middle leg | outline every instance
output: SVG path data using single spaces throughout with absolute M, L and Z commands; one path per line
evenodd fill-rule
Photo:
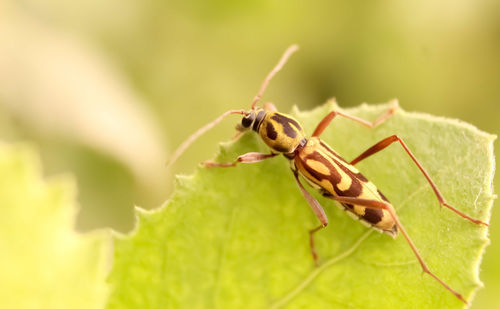
M 297 171 L 293 171 L 295 179 L 298 185 L 300 190 L 310 205 L 313 211 L 319 220 L 320 220 L 321 224 L 315 228 L 310 230 L 309 233 L 310 250 L 315 264 L 315 266 L 319 266 L 318 255 L 315 248 L 314 235 L 317 232 L 328 225 L 328 219 L 322 207 L 316 199 L 307 191 L 299 180 Z
M 357 122 L 366 127 L 371 128 L 376 127 L 384 122 L 394 114 L 399 107 L 397 100 L 394 100 L 392 106 L 384 113 L 378 117 L 375 121 L 371 122 L 358 117 L 343 112 L 337 111 L 333 111 L 326 115 L 317 126 L 315 130 L 312 135 L 314 137 L 319 137 L 330 123 L 337 115 L 342 116 L 349 119 Z

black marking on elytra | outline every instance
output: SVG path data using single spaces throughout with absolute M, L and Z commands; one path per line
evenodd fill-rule
M 324 147 L 322 148 L 325 149 L 328 153 L 332 155 L 339 160 L 347 164 L 349 164 L 349 163 L 326 144 L 322 141 L 320 141 L 320 145 Z M 355 174 L 351 172 L 351 174 L 355 176 L 358 179 L 363 182 L 368 182 L 368 179 L 360 172 Z
M 257 114 L 257 115 L 252 128 L 254 131 L 258 132 L 259 129 L 261 124 L 262 124 L 264 118 L 266 114 L 266 111 L 262 110 Z
M 377 189 L 377 191 L 380 196 L 384 201 L 389 202 L 389 201 L 381 191 Z
M 320 145 L 332 155 L 339 159 L 340 160 L 345 163 L 347 163 L 347 161 L 334 151 L 326 144 L 322 141 L 320 141 Z
M 365 214 L 362 216 L 361 217 L 368 222 L 375 225 L 376 224 L 382 220 L 383 216 L 384 215 L 382 210 L 381 209 L 377 209 L 365 208 Z
M 322 174 L 318 172 L 306 164 L 307 159 L 311 159 L 316 160 L 315 158 L 308 158 L 311 156 L 308 156 L 303 162 L 303 164 L 302 164 L 307 172 L 314 178 L 318 181 L 320 182 L 323 179 L 328 179 L 328 176 Z M 339 175 L 338 175 L 339 177 L 341 176 Z
M 334 195 L 352 197 L 357 197 L 362 193 L 363 187 L 361 183 L 362 180 L 367 178 L 358 179 L 358 174 L 351 171 L 337 160 L 331 156 L 330 158 L 336 166 L 332 166 L 332 162 L 328 161 L 318 153 L 314 152 L 302 158 L 297 156 L 296 160 L 301 160 L 305 170 L 314 178 L 315 178 L 318 183 L 325 179 L 329 181 L 333 186 L 335 192 L 329 192 L 323 188 L 319 189 L 321 194 L 326 197 L 333 197 Z M 383 220 L 384 214 L 383 210 L 364 207 L 364 215 L 360 215 L 354 212 L 354 204 L 342 203 L 346 211 L 350 211 L 360 218 L 373 225 L 375 225 Z M 330 175 L 324 175 L 314 170 L 305 163 L 309 159 L 318 161 L 326 165 L 330 171 Z M 339 190 L 337 186 L 341 181 L 341 177 L 337 169 L 338 166 L 348 177 L 351 177 L 352 181 L 351 186 L 346 190 Z M 379 190 L 380 197 L 384 199 L 382 194 Z
M 272 140 L 276 140 L 278 134 L 273 125 L 271 122 L 267 122 L 266 125 L 266 134 L 268 138 Z
M 355 176 L 355 174 L 340 163 L 332 157 L 330 157 L 335 163 L 336 166 L 342 170 L 343 170 L 346 175 L 352 179 L 350 187 L 346 190 L 340 190 L 337 186 L 341 181 L 341 176 L 336 167 L 332 165 L 333 164 L 318 153 L 314 152 L 305 157 L 303 165 L 308 173 L 315 178 L 319 182 L 324 179 L 328 180 L 332 185 L 336 194 L 340 196 L 357 197 L 361 194 L 362 190 L 362 186 L 359 180 Z M 318 172 L 313 169 L 306 164 L 306 161 L 310 159 L 313 160 L 318 161 L 326 166 L 330 170 L 330 175 L 325 175 Z
M 354 208 L 355 207 L 351 204 L 343 203 L 341 204 L 347 209 L 353 210 Z
M 361 195 L 363 188 L 361 184 L 359 179 L 357 178 L 355 174 L 342 164 L 338 162 L 335 158 L 331 158 L 336 164 L 347 176 L 351 178 L 351 183 L 350 187 L 346 190 L 341 190 L 337 187 L 337 183 L 334 187 L 334 189 L 338 195 L 342 196 L 357 197 Z
M 360 172 L 356 174 L 353 174 L 360 180 L 364 182 L 368 182 L 368 179 Z
M 333 193 L 332 195 L 330 192 L 323 188 L 321 188 L 320 191 L 321 195 L 325 197 L 329 198 L 333 197 Z
M 295 138 L 297 136 L 297 132 L 296 129 L 301 129 L 301 127 L 295 120 L 288 117 L 282 114 L 276 113 L 270 118 L 272 119 L 279 123 L 283 126 L 283 130 L 286 135 L 291 138 Z M 291 124 L 296 127 L 294 129 L 291 125 Z

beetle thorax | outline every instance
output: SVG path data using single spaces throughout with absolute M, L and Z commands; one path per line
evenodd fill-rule
M 305 134 L 303 129 L 297 121 L 288 115 L 272 111 L 267 111 L 263 109 L 258 109 L 250 111 L 242 120 L 241 125 L 243 129 L 251 129 L 259 134 L 263 141 L 276 153 L 293 153 L 298 146 L 305 143 Z
M 263 140 L 274 152 L 285 153 L 292 153 L 305 139 L 305 134 L 302 127 L 300 125 L 296 120 L 289 116 L 278 112 L 264 112 L 265 114 L 260 117 L 257 114 L 256 121 L 261 118 L 260 123 L 256 126 L 254 125 L 253 129 L 258 133 Z

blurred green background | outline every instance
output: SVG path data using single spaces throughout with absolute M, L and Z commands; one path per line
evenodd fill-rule
M 230 108 L 248 108 L 260 84 L 287 46 L 296 42 L 301 48 L 271 84 L 264 98 L 286 112 L 294 105 L 307 110 L 335 96 L 342 107 L 354 106 L 363 102 L 378 103 L 398 98 L 403 109 L 462 119 L 496 135 L 500 132 L 500 1 L 489 0 L 395 1 L 162 1 L 158 0 L 128 1 L 0 0 L 0 138 L 9 141 L 29 141 L 39 149 L 48 175 L 72 173 L 78 180 L 81 209 L 77 224 L 80 231 L 109 226 L 124 232 L 133 228 L 133 205 L 154 209 L 167 199 L 172 189 L 173 173 L 190 173 L 199 162 L 213 156 L 219 142 L 231 137 L 237 119 L 227 120 L 194 145 L 169 172 L 164 165 L 169 153 L 195 130 Z M 478 293 L 473 308 L 497 308 L 500 285 L 500 214 L 494 209 L 491 227 L 491 241 L 482 265 L 481 278 L 487 287 Z

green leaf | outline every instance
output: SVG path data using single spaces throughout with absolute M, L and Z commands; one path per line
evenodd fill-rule
M 313 193 L 324 207 L 331 225 L 317 234 L 317 248 L 322 265 L 315 269 L 309 250 L 308 230 L 317 226 L 318 222 L 294 181 L 287 160 L 277 157 L 264 162 L 223 169 L 199 168 L 192 177 L 178 177 L 176 192 L 163 208 L 153 211 L 137 209 L 138 219 L 136 230 L 129 235 L 117 235 L 115 245 L 115 263 L 109 279 L 113 289 L 108 308 L 381 308 L 461 308 L 463 304 L 428 275 L 423 275 L 418 262 L 401 234 L 396 240 L 367 228 L 350 218 L 330 200 Z M 321 137 L 347 159 L 351 159 L 381 139 L 394 134 L 403 138 L 428 171 L 450 204 L 476 218 L 488 221 L 492 205 L 493 137 L 463 122 L 400 110 L 382 126 L 371 130 L 345 119 L 335 119 Z M 481 284 L 478 276 L 481 257 L 488 242 L 487 228 L 478 226 L 439 206 L 435 195 L 423 176 L 399 145 L 395 144 L 382 152 L 360 163 L 358 168 L 378 186 L 395 206 L 400 218 L 431 270 L 470 300 Z M 248 151 L 268 151 L 255 133 L 247 133 L 238 142 L 222 144 L 218 161 L 228 162 Z M 327 104 L 311 112 L 293 112 L 309 133 L 315 126 L 334 106 Z M 366 119 L 376 119 L 389 105 L 371 106 L 364 105 L 347 111 Z
M 102 231 L 84 235 L 79 234 L 74 231 L 76 185 L 70 177 L 61 177 L 47 181 L 42 180 L 40 163 L 38 157 L 32 149 L 20 145 L 12 146 L 0 143 L 0 203 L 2 212 L 0 218 L 0 308 L 102 308 L 105 304 L 109 291 L 105 280 L 107 259 L 110 255 L 108 238 Z

